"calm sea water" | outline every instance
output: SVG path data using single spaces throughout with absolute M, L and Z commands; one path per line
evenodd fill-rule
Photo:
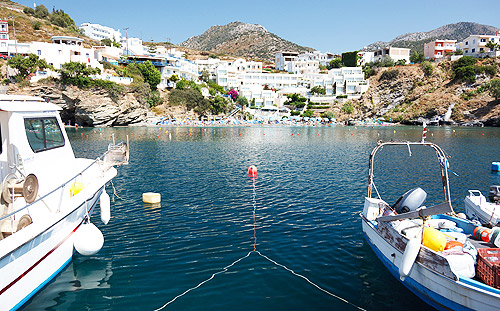
M 421 140 L 421 128 L 409 127 L 355 128 L 351 127 L 262 127 L 193 128 L 157 128 L 67 129 L 77 156 L 95 158 L 104 151 L 113 133 L 119 141 L 131 134 L 131 160 L 128 166 L 120 167 L 114 183 L 118 196 L 112 204 L 112 219 L 105 227 L 96 212 L 92 220 L 103 232 L 106 244 L 98 254 L 88 257 L 75 254 L 73 262 L 26 305 L 23 310 L 154 310 L 253 250 L 255 227 L 256 249 L 266 256 L 304 276 L 326 290 L 368 310 L 425 310 L 430 309 L 392 277 L 364 241 L 359 217 L 367 187 L 368 156 L 378 140 L 402 139 Z M 356 310 L 354 307 L 328 295 L 254 252 L 208 282 L 174 301 L 164 310 Z M 500 129 L 429 128 L 428 139 L 437 143 L 450 155 L 451 169 L 460 176 L 450 176 L 455 209 L 461 210 L 468 189 L 478 189 L 486 193 L 489 185 L 500 181 L 490 170 L 492 161 L 500 160 Z M 428 203 L 439 202 L 441 196 L 430 192 L 440 188 L 435 155 L 413 147 L 411 158 L 405 146 L 395 153 L 403 159 L 381 152 L 375 182 L 383 198 L 392 203 L 409 188 L 420 186 L 429 192 Z M 160 192 L 163 201 L 157 206 L 142 203 L 142 192 Z M 258 167 L 254 199 L 254 182 L 245 173 L 250 164 Z

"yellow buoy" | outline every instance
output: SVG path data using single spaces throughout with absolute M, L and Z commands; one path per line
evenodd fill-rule
M 73 196 L 77 194 L 84 188 L 84 184 L 81 182 L 75 182 L 71 185 L 70 190 L 70 195 Z
M 426 227 L 424 228 L 423 239 L 423 244 L 429 248 L 437 252 L 443 251 L 445 246 L 447 242 L 446 236 L 440 231 L 430 227 Z
M 142 195 L 143 201 L 144 203 L 148 203 L 153 204 L 162 202 L 161 201 L 161 196 L 159 193 L 147 192 L 148 193 L 143 193 L 143 197 Z

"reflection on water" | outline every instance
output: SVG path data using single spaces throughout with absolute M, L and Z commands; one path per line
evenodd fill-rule
M 246 170 L 251 164 L 258 167 L 256 186 L 256 247 L 263 254 L 305 276 L 323 288 L 369 310 L 426 310 L 430 309 L 392 277 L 364 242 L 359 218 L 367 188 L 368 156 L 378 140 L 421 140 L 422 130 L 417 127 L 355 128 L 349 127 L 261 127 L 183 128 L 131 128 L 95 129 L 68 130 L 76 155 L 94 158 L 106 149 L 112 134 L 120 141 L 129 135 L 131 143 L 130 165 L 119 168 L 113 184 L 119 197 L 111 204 L 112 218 L 106 227 L 101 223 L 97 212 L 93 219 L 106 236 L 103 249 L 89 259 L 76 254 L 73 263 L 27 305 L 26 310 L 153 310 L 253 250 L 253 187 Z M 201 287 L 169 305 L 168 310 L 354 310 L 351 306 L 321 292 L 306 282 L 275 266 L 261 257 L 252 255 Z M 487 190 L 490 184 L 497 183 L 499 176 L 491 173 L 491 162 L 500 160 L 500 130 L 494 129 L 429 128 L 428 137 L 450 154 L 451 169 L 459 174 L 450 176 L 453 206 L 460 211 L 468 189 Z M 395 154 L 380 154 L 375 173 L 375 183 L 383 198 L 392 203 L 407 190 L 420 185 L 428 192 L 427 206 L 441 199 L 436 156 L 414 147 L 410 158 L 408 149 L 403 148 Z M 144 204 L 141 197 L 143 192 L 159 192 L 163 201 L 156 205 Z
M 112 262 L 98 259 L 93 259 L 79 258 L 74 260 L 67 266 L 63 272 L 59 275 L 43 289 L 43 295 L 36 295 L 31 300 L 25 310 L 50 310 L 57 306 L 58 310 L 72 310 L 74 305 L 79 304 L 77 296 L 70 293 L 83 290 L 104 289 L 110 287 L 109 281 L 113 274 L 112 269 Z M 48 300 L 47 297 L 53 297 Z

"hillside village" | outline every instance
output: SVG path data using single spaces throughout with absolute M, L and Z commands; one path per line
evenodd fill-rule
M 498 33 L 469 35 L 463 42 L 447 39 L 426 42 L 421 53 L 408 49 L 389 46 L 337 54 L 317 51 L 279 51 L 274 54 L 274 62 L 258 61 L 224 55 L 217 55 L 216 51 L 195 51 L 167 43 L 147 43 L 104 25 L 85 23 L 80 25 L 74 35 L 53 35 L 48 42 L 17 40 L 15 30 L 16 20 L 2 19 L 0 23 L 0 57 L 8 64 L 3 70 L 10 92 L 40 95 L 69 107 L 66 118 L 67 122 L 93 126 L 121 125 L 142 122 L 154 116 L 148 109 L 159 117 L 170 119 L 230 117 L 270 121 L 293 117 L 312 117 L 338 121 L 374 119 L 411 124 L 421 122 L 463 122 L 467 125 L 497 125 L 500 114 L 496 107 L 499 95 L 497 90 L 500 49 L 500 37 Z M 10 8 L 32 20 L 34 29 L 39 19 L 47 18 L 48 10 L 42 5 L 34 9 Z M 462 57 L 470 62 L 459 68 L 455 65 Z M 67 14 L 59 10 L 52 13 L 71 20 Z M 110 110 L 102 108 L 100 102 L 116 106 Z M 130 107 L 129 102 L 138 107 L 136 117 Z M 28 58 L 32 61 L 28 72 L 24 72 Z M 124 110 L 129 117 L 125 119 L 119 115 Z M 55 84 L 60 91 L 54 91 L 49 84 Z M 85 112 L 78 116 L 70 116 L 77 111 Z M 456 73 L 465 70 L 464 77 Z M 77 109 L 79 104 L 87 109 Z M 108 112 L 113 118 L 105 117 Z M 85 89 L 91 90 L 86 96 Z

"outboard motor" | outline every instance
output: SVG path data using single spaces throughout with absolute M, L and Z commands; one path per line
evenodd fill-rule
M 496 204 L 499 204 L 500 200 L 500 186 L 496 185 L 491 185 L 489 191 L 489 201 Z
M 427 195 L 425 191 L 419 187 L 417 187 L 408 191 L 400 197 L 392 207 L 398 214 L 406 213 L 412 211 L 414 211 L 422 205 L 425 200 Z

